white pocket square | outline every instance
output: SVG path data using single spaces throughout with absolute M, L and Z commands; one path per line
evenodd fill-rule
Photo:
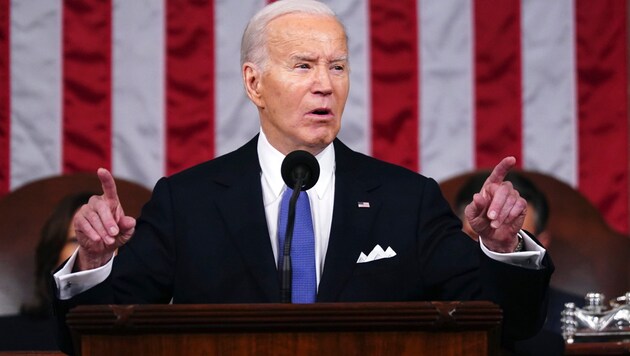
M 356 263 L 363 263 L 375 261 L 380 259 L 389 258 L 396 256 L 396 252 L 389 246 L 385 251 L 380 245 L 376 245 L 371 252 L 367 256 L 362 251 Z

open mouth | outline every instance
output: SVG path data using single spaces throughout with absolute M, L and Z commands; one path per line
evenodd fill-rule
M 331 115 L 332 113 L 330 109 L 324 108 L 318 108 L 309 112 L 310 114 L 324 116 Z

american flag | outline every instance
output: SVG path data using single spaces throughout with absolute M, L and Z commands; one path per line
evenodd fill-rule
M 618 231 L 628 232 L 628 8 L 626 0 L 327 0 L 347 27 L 351 66 L 351 91 L 344 115 L 340 138 L 357 150 L 442 180 L 472 169 L 492 167 L 505 155 L 515 155 L 521 168 L 548 173 L 580 190 Z M 265 0 L 0 0 L 0 196 L 38 178 L 105 167 L 112 169 L 114 175 L 152 187 L 158 178 L 235 149 L 260 130 L 256 110 L 243 93 L 239 63 L 240 36 L 248 19 L 265 4 Z

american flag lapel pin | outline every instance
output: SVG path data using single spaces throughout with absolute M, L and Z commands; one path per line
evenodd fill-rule
M 362 201 L 358 202 L 358 208 L 370 208 L 370 203 L 368 202 L 360 202 Z

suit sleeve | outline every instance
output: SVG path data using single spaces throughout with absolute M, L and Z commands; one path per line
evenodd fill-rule
M 554 268 L 548 253 L 542 261 L 542 268 L 535 270 L 511 265 L 491 259 L 482 252 L 478 244 L 461 231 L 461 221 L 454 214 L 442 195 L 436 182 L 429 179 L 422 193 L 418 231 L 419 241 L 420 270 L 428 292 L 428 298 L 434 300 L 489 300 L 499 305 L 503 311 L 503 336 L 508 339 L 522 339 L 534 335 L 543 324 L 546 314 L 546 297 L 549 281 Z
M 172 297 L 173 276 L 175 269 L 175 245 L 174 241 L 176 218 L 169 181 L 163 178 L 156 184 L 151 199 L 143 208 L 133 237 L 127 244 L 120 248 L 118 254 L 115 259 L 111 275 L 114 299 L 117 304 L 148 304 L 168 303 Z

